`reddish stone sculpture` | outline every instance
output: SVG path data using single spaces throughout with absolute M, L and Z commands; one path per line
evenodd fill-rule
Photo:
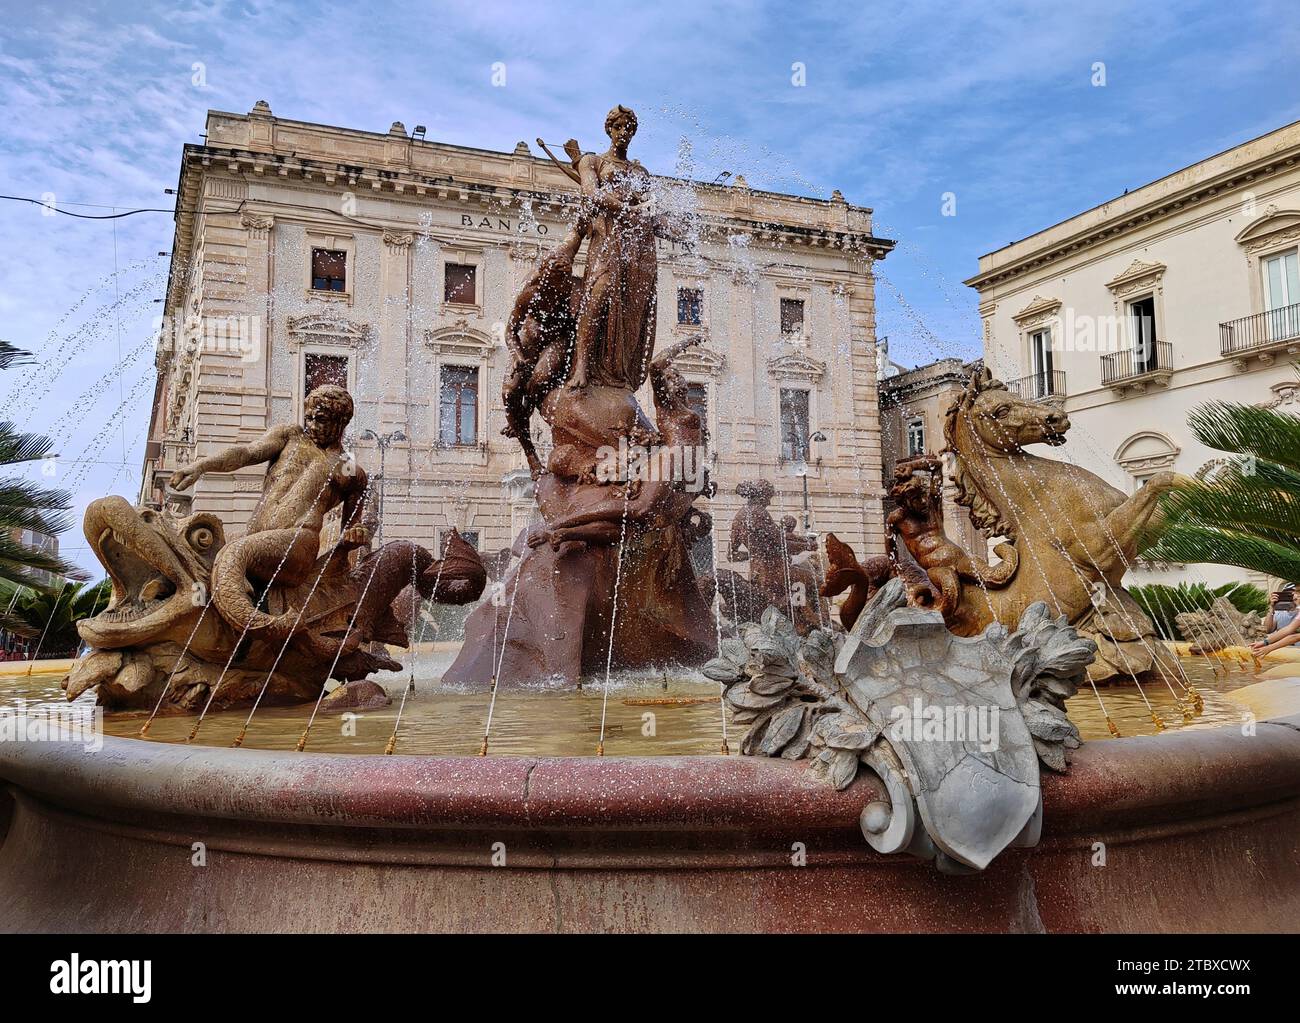
M 545 258 L 520 292 L 506 330 L 513 361 L 503 388 L 507 435 L 518 438 L 536 482 L 536 497 L 545 524 L 530 533 L 522 558 L 467 621 L 464 647 L 443 678 L 447 682 L 516 684 L 546 680 L 577 683 L 583 674 L 669 663 L 698 665 L 716 652 L 716 627 L 689 560 L 690 543 L 711 529 L 710 519 L 692 504 L 709 487 L 701 466 L 705 428 L 687 401 L 685 385 L 671 361 L 693 338 L 653 359 L 657 236 L 671 227 L 648 209 L 650 179 L 640 164 L 626 156 L 636 125 L 635 113 L 621 106 L 610 111 L 605 126 L 612 144 L 604 154 L 583 154 L 574 142 L 564 147 L 572 163 L 562 166 L 581 186 L 583 205 L 573 229 L 558 249 Z M 553 445 L 545 467 L 529 437 L 529 419 L 535 410 L 550 425 Z M 649 377 L 653 388 L 657 425 L 646 417 L 634 395 Z M 587 244 L 585 276 L 574 277 L 572 263 L 584 239 Z
M 766 607 L 773 607 L 792 620 L 802 636 L 821 625 L 818 603 L 820 599 L 819 586 L 815 573 L 809 567 L 792 562 L 793 555 L 816 550 L 816 539 L 795 532 L 796 521 L 788 515 L 778 524 L 767 509 L 776 491 L 769 480 L 751 480 L 738 485 L 737 494 L 746 499 L 746 504 L 736 513 L 731 526 L 729 557 L 732 562 L 749 562 L 749 587 L 762 601 L 755 614 L 753 606 L 732 608 L 745 621 L 757 621 Z M 720 584 L 725 602 L 727 598 L 725 584 Z

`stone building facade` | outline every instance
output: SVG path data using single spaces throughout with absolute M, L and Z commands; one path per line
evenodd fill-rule
M 1300 382 L 1294 363 L 1300 352 L 1300 282 L 1297 278 L 1297 246 L 1300 241 L 1300 125 L 1299 121 L 1180 170 L 980 258 L 978 273 L 965 283 L 979 291 L 986 365 L 1025 395 L 1061 401 L 1073 424 L 1064 447 L 1037 451 L 1079 463 L 1129 494 L 1155 473 L 1168 468 L 1190 475 L 1212 472 L 1224 453 L 1201 446 L 1186 424 L 1188 411 L 1209 399 L 1295 408 Z M 1128 583 L 1226 583 L 1247 575 L 1233 566 L 1142 564 L 1129 573 Z
M 520 284 L 569 227 L 576 187 L 556 166 L 521 143 L 506 153 L 425 141 L 398 124 L 383 134 L 276 118 L 261 101 L 248 115 L 209 112 L 205 143 L 184 146 L 178 189 L 177 222 L 141 501 L 218 512 L 237 535 L 260 494 L 262 468 L 203 478 L 190 496 L 168 493 L 166 478 L 178 464 L 300 417 L 302 396 L 318 382 L 344 382 L 358 403 L 349 440 L 361 464 L 382 482 L 383 532 L 433 545 L 451 524 L 488 552 L 507 546 L 534 515 L 531 485 L 518 444 L 502 436 L 501 381 L 509 363 L 503 329 Z M 881 446 L 876 383 L 873 261 L 886 255 L 894 243 L 872 236 L 870 209 L 849 205 L 838 193 L 822 200 L 752 190 L 739 174 L 725 187 L 657 177 L 662 202 L 690 206 L 699 232 L 684 241 L 659 241 L 658 346 L 701 331 L 707 344 L 678 360 L 710 429 L 716 499 L 698 502 L 725 528 L 740 503 L 734 486 L 746 478 L 767 477 L 778 487 L 774 513 L 801 514 L 804 481 L 794 474 L 806 454 L 812 527 L 836 533 L 868 554 L 882 550 Z M 534 433 L 545 452 L 547 427 L 535 416 Z M 597 124 L 585 148 L 596 148 Z
M 981 366 L 980 361 L 968 362 L 955 358 L 946 358 L 908 370 L 887 362 L 879 382 L 879 392 L 882 444 L 882 484 L 886 492 L 884 505 L 887 515 L 894 503 L 887 496 L 898 461 L 921 455 L 941 456 L 946 443 L 943 430 L 946 412 L 962 391 L 971 374 Z M 987 558 L 987 541 L 972 523 L 968 510 L 955 502 L 953 484 L 945 482 L 943 505 L 945 533 L 968 551 Z

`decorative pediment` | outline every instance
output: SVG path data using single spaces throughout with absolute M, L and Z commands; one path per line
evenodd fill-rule
M 684 372 L 693 372 L 718 377 L 726 365 L 726 356 L 708 349 L 697 346 L 680 355 L 672 361 L 674 366 Z
M 289 346 L 292 351 L 305 343 L 327 345 L 356 350 L 371 341 L 372 329 L 368 324 L 357 324 L 344 319 L 318 314 L 310 314 L 302 316 L 289 318 L 287 323 Z
M 1300 240 L 1300 210 L 1281 209 L 1271 204 L 1262 214 L 1255 218 L 1237 235 L 1235 240 L 1246 249 L 1247 253 L 1253 253 L 1269 248 Z
M 470 326 L 467 320 L 462 318 L 450 326 L 427 329 L 424 333 L 425 344 L 435 352 L 484 359 L 489 358 L 496 345 L 492 335 Z
M 1158 262 L 1146 262 L 1136 259 L 1123 272 L 1107 282 L 1106 287 L 1119 297 L 1138 291 L 1152 290 L 1158 286 L 1167 268 L 1165 264 Z
M 1047 298 L 1035 296 L 1030 303 L 1013 316 L 1014 320 L 1024 326 L 1032 326 L 1054 318 L 1059 311 L 1062 303 L 1059 299 Z
M 779 379 L 797 379 L 816 382 L 824 375 L 826 368 L 825 364 L 806 355 L 798 353 L 792 353 L 769 360 L 767 365 L 769 374 Z
M 1132 475 L 1144 475 L 1157 471 L 1172 468 L 1181 449 L 1165 434 L 1154 431 L 1142 431 L 1133 435 L 1122 444 L 1114 456 L 1116 462 L 1126 471 Z

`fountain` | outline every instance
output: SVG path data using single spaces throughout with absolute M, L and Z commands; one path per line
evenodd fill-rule
M 1016 398 L 988 375 L 973 378 L 947 418 L 957 483 L 977 522 L 1006 538 L 993 565 L 960 549 L 943 534 L 936 460 L 904 462 L 895 480 L 886 554 L 863 559 L 829 533 L 823 573 L 816 538 L 769 512 L 775 489 L 763 479 L 742 482 L 727 553 L 749 573 L 719 568 L 697 575 L 690 548 L 715 530 L 695 500 L 715 494 L 702 462 L 706 434 L 673 361 L 702 340 L 692 336 L 655 354 L 656 237 L 680 228 L 654 205 L 646 171 L 626 155 L 636 116 L 620 105 L 605 120 L 611 147 L 600 156 L 564 146 L 582 200 L 571 232 L 525 281 L 505 331 L 513 362 L 502 391 L 507 425 L 529 467 L 542 520 L 492 563 L 500 578 L 473 611 L 439 690 L 415 689 L 420 603 L 471 604 L 486 590 L 486 566 L 454 530 L 440 560 L 410 540 L 373 545 L 368 478 L 342 446 L 352 401 L 339 387 L 311 392 L 301 428 L 292 424 L 179 469 L 171 484 L 184 490 L 200 475 L 268 461 L 266 487 L 246 535 L 227 544 L 223 523 L 203 512 L 177 520 L 106 496 L 86 511 L 86 537 L 113 580 L 113 606 L 80 626 L 92 649 L 63 683 L 69 701 L 92 691 L 109 716 L 98 753 L 67 742 L 0 742 L 0 922 L 22 930 L 1287 930 L 1300 910 L 1295 844 L 1300 828 L 1300 716 L 1279 713 L 1238 729 L 1186 728 L 1159 736 L 1084 742 L 1067 704 L 1087 685 L 1116 733 L 1095 680 L 1179 669 L 1119 583 L 1172 478 L 1128 498 L 1072 465 L 1028 455 L 1025 445 L 1060 443 L 1070 423 L 1053 407 Z M 539 719 L 510 722 L 529 745 L 489 749 L 494 716 L 514 698 L 573 708 L 585 756 L 553 754 Z M 688 716 L 723 755 L 735 728 L 740 755 L 603 756 L 607 737 L 625 725 L 667 731 Z M 320 710 L 365 711 L 388 738 L 383 750 L 304 751 Z M 412 648 L 396 719 L 386 716 L 389 646 Z M 667 690 L 685 677 L 688 690 L 609 702 L 614 670 Z M 450 719 L 459 745 L 426 756 L 430 719 Z M 253 718 L 302 736 L 258 748 Z M 553 444 L 544 463 L 529 432 L 534 412 L 550 427 Z M 213 860 L 200 886 L 189 858 L 196 842 Z M 399 725 L 423 710 L 417 735 L 396 751 Z M 1187 714 L 1193 684 L 1169 692 Z M 635 397 L 650 382 L 654 422 Z M 341 715 L 340 736 L 364 715 Z M 585 244 L 585 274 L 572 272 Z

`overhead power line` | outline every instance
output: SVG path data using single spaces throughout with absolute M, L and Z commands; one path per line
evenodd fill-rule
M 26 197 L 0 195 L 0 199 L 30 203 L 61 214 L 82 219 L 117 219 L 140 213 L 151 212 L 174 213 L 175 209 L 146 208 L 136 209 L 120 213 L 98 215 L 77 213 L 64 209 L 57 205 Z M 73 205 L 90 205 L 88 204 L 69 204 Z

